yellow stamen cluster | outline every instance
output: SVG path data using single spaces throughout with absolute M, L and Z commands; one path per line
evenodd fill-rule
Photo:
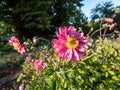
M 18 44 L 14 43 L 13 46 L 15 50 L 20 50 L 20 46 Z
M 42 65 L 42 63 L 39 62 L 38 65 L 40 68 Z
M 66 46 L 71 49 L 74 49 L 78 47 L 79 43 L 79 41 L 73 36 L 71 37 L 69 37 L 66 42 Z

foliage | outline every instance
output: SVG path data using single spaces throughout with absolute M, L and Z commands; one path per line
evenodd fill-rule
M 24 59 L 24 56 L 17 54 L 19 53 L 14 52 L 10 53 L 12 52 L 0 52 L 0 70 L 2 70 L 7 67 L 18 66 L 22 65 L 20 64 L 23 63 Z M 16 56 L 16 57 L 15 58 L 15 56 Z
M 96 7 L 91 10 L 92 16 L 91 14 L 91 18 L 94 22 L 97 18 L 99 21 L 100 18 L 105 17 L 112 17 L 114 13 L 114 9 L 113 4 L 110 0 L 109 2 L 103 2 L 96 5 Z
M 0 24 L 0 35 L 3 36 L 7 35 L 9 32 L 9 35 L 12 31 L 11 30 L 12 26 L 9 24 L 5 23 L 1 21 Z
M 51 2 L 50 0 L 44 1 L 38 1 L 40 0 L 34 1 L 35 0 L 29 1 L 29 2 L 25 0 L 21 0 L 15 7 L 13 10 L 14 15 L 15 14 L 18 14 L 19 12 L 20 16 L 20 21 L 24 23 L 23 25 L 24 25 L 23 27 L 30 29 L 38 28 L 39 29 L 43 28 L 46 29 L 50 29 L 51 26 L 50 23 L 52 17 L 53 16 L 48 13 L 50 8 Z
M 53 17 L 53 22 L 55 26 L 60 27 L 58 26 L 63 26 L 70 25 L 79 26 L 80 23 L 85 22 L 87 21 L 86 17 L 84 15 L 81 10 L 81 8 L 83 5 L 81 2 L 84 0 L 73 0 L 69 1 L 65 0 L 60 1 L 62 0 L 56 0 L 53 4 L 53 8 L 52 11 L 54 15 L 55 13 L 54 19 Z
M 119 73 L 120 71 L 120 55 L 119 53 L 120 47 L 119 43 L 115 42 L 114 40 L 110 40 L 106 39 L 103 41 L 100 39 L 99 39 L 94 42 L 89 42 L 89 51 L 88 49 L 87 54 L 84 58 L 83 61 L 73 62 L 66 62 L 68 61 L 58 59 L 58 57 L 54 54 L 53 53 L 53 49 L 47 50 L 46 49 L 34 51 L 34 52 L 30 54 L 32 58 L 37 59 L 38 58 L 43 58 L 47 64 L 47 68 L 40 72 L 36 72 L 32 64 L 33 63 L 33 59 L 30 62 L 26 61 L 24 62 L 23 67 L 23 74 L 22 72 L 17 80 L 20 81 L 22 81 L 21 80 L 27 84 L 26 86 L 26 90 L 37 90 L 41 89 L 52 90 L 56 90 L 71 89 L 69 90 L 88 89 L 94 90 L 99 89 L 104 89 L 109 90 L 107 89 L 112 89 L 114 90 L 119 88 L 120 84 L 119 85 L 120 79 Z
M 115 41 L 114 38 L 108 39 L 103 36 L 102 38 L 102 36 L 95 40 L 91 37 L 88 37 L 88 47 L 87 54 L 83 57 L 82 61 L 75 61 L 73 62 L 72 60 L 68 62 L 67 60 L 58 58 L 57 54 L 54 53 L 54 49 L 53 48 L 49 48 L 49 46 L 40 48 L 42 49 L 34 48 L 36 47 L 29 45 L 30 41 L 28 39 L 29 43 L 27 44 L 28 46 L 28 50 L 31 51 L 28 55 L 30 57 L 29 59 L 25 59 L 25 61 L 22 65 L 23 69 L 23 71 L 19 76 L 17 80 L 19 82 L 20 82 L 24 83 L 25 87 L 26 90 L 39 90 L 43 89 L 48 90 L 65 90 L 63 89 L 72 90 L 77 90 L 81 89 L 90 90 L 98 90 L 96 89 L 104 90 L 102 89 L 109 90 L 114 90 L 119 89 L 120 85 L 120 63 L 120 43 Z M 43 70 L 39 71 L 38 70 L 36 71 L 34 66 L 33 64 L 37 59 L 41 59 L 45 61 L 46 65 L 46 66 Z M 101 27 L 99 31 L 101 30 L 105 26 Z M 41 68 L 41 64 L 37 64 L 40 65 Z M 108 25 L 107 27 L 104 28 L 108 28 Z
M 106 16 L 108 18 L 112 18 L 115 20 L 112 22 L 116 22 L 117 23 L 117 27 L 115 29 L 116 31 L 120 31 L 119 16 L 120 18 L 119 11 L 120 13 L 119 6 L 115 7 L 114 8 L 114 3 L 113 5 L 112 1 L 108 1 L 110 2 L 101 2 L 97 4 L 95 8 L 91 9 L 91 17 L 90 15 L 91 19 L 90 23 L 89 21 L 87 25 L 89 29 L 90 30 L 94 31 L 100 28 L 100 24 L 103 24 L 103 20 Z M 113 31 L 109 31 L 106 33 L 110 33 Z M 98 36 L 97 33 L 96 36 Z
M 2 0 L 4 1 L 0 1 L 0 12 L 2 12 L 2 14 L 0 14 L 0 20 L 5 21 L 10 24 L 14 25 L 15 30 L 15 34 L 20 40 L 22 39 L 23 41 L 23 37 L 31 38 L 36 35 L 44 36 L 44 37 L 48 36 L 53 35 L 56 30 L 57 27 L 66 25 L 70 25 L 70 24 L 74 25 L 79 26 L 82 21 L 82 23 L 86 22 L 87 18 L 84 15 L 81 10 L 81 8 L 83 5 L 81 2 L 84 0 L 71 0 L 73 1 L 65 0 L 49 0 L 45 1 L 41 0 L 35 0 L 37 1 L 32 0 L 28 1 L 29 0 L 18 0 L 14 1 L 6 0 Z
M 3 47 L 1 48 L 0 49 L 0 56 L 4 55 L 6 52 L 7 51 L 8 53 L 8 50 L 12 50 L 11 46 L 10 48 L 8 42 L 9 38 L 13 35 L 11 29 L 12 29 L 12 25 L 8 24 L 4 22 L 0 21 L 0 47 Z
M 9 38 L 13 35 L 11 30 L 13 26 L 4 22 L 1 21 L 0 24 L 0 48 L 1 46 L 0 51 L 0 56 L 2 56 L 6 54 L 9 54 L 10 50 L 11 52 L 12 50 L 11 46 L 10 48 L 8 42 Z
M 114 11 L 115 13 L 115 18 L 114 18 L 118 25 L 117 27 L 118 29 L 116 30 L 120 31 L 120 21 L 119 23 L 120 17 L 120 6 L 119 6 L 117 7 L 116 7 Z
M 13 56 L 13 54 L 7 56 L 7 55 L 3 58 L 1 58 L 0 67 L 2 67 L 6 65 L 10 66 L 14 64 L 19 64 L 20 66 L 22 60 L 22 71 L 18 78 L 17 77 L 17 82 L 22 83 L 23 87 L 26 90 L 83 90 L 114 90 L 119 89 L 120 85 L 120 43 L 115 40 L 112 36 L 112 34 L 106 34 L 106 32 L 110 30 L 111 25 L 119 18 L 119 7 L 114 10 L 115 14 L 117 15 L 112 23 L 103 21 L 103 17 L 113 17 L 112 11 L 113 13 L 112 3 L 108 3 L 100 4 L 92 12 L 96 14 L 101 21 L 90 22 L 88 27 L 92 27 L 90 31 L 87 35 L 88 43 L 88 49 L 85 56 L 81 60 L 77 61 L 73 60 L 68 61 L 65 59 L 58 58 L 58 55 L 54 53 L 55 50 L 51 46 L 50 41 L 39 37 L 40 43 L 35 43 L 29 39 L 22 44 L 18 41 L 13 40 L 12 44 L 17 51 L 21 50 L 20 46 L 24 46 L 27 53 L 23 55 L 18 56 L 18 54 L 14 54 L 16 57 Z M 36 2 L 32 0 L 31 1 L 21 0 L 17 0 L 13 2 L 8 0 L 4 0 L 0 5 L 0 7 L 4 6 L 5 12 L 10 12 L 5 14 L 7 16 L 3 18 L 5 18 L 15 25 L 17 30 L 21 31 L 17 33 L 21 33 L 26 35 L 30 35 L 39 30 L 38 34 L 44 32 L 46 35 L 46 31 L 53 30 L 54 31 L 56 27 L 67 25 L 74 25 L 80 28 L 86 23 L 86 17 L 84 17 L 84 14 L 80 13 L 82 4 L 81 3 L 82 0 L 54 0 L 42 1 L 36 0 Z M 68 35 L 67 40 L 69 41 L 73 40 L 77 42 L 74 47 L 75 42 L 72 43 L 73 46 L 72 49 L 76 49 L 78 46 L 80 41 L 76 38 L 78 34 L 71 32 L 72 38 Z M 38 67 L 42 67 L 42 69 L 35 69 L 34 64 L 35 60 L 43 60 L 45 64 L 43 68 L 41 63 L 37 63 Z M 61 41 L 62 40 L 64 41 L 60 44 L 64 43 L 66 45 L 65 41 L 66 37 L 62 36 L 63 34 L 61 34 L 62 37 L 58 34 L 57 35 Z M 4 45 L 1 41 L 1 47 L 5 47 L 3 51 L 11 49 L 8 45 Z M 54 47 L 63 48 L 61 52 L 65 51 L 63 45 L 60 47 L 56 45 L 61 43 L 58 41 Z M 100 32 L 98 38 L 99 39 L 92 38 L 95 33 Z M 72 54 L 78 55 L 79 52 L 75 52 L 70 55 L 70 51 L 68 56 L 76 56 Z M 0 57 L 10 52 L 3 53 L 1 49 L 0 53 Z M 79 49 L 84 52 L 86 48 Z M 64 57 L 66 53 L 62 53 L 61 53 Z M 96 16 L 93 16 L 93 19 L 96 19 Z M 99 26 L 101 29 L 96 30 Z M 85 43 L 85 39 L 81 42 Z M 71 44 L 71 41 L 66 43 Z M 64 34 L 67 36 L 67 35 L 69 32 Z M 55 52 L 59 53 L 59 51 L 57 52 L 58 48 Z M 82 45 L 82 46 L 87 48 L 86 46 Z M 23 57 L 25 61 L 23 63 Z M 107 15 L 108 13 L 109 11 L 109 15 Z M 42 7 L 45 6 L 45 8 Z M 108 37 L 105 36 L 108 35 Z M 30 34 L 25 34 L 28 33 Z M 66 48 L 69 49 L 71 48 Z M 68 39 L 69 36 L 69 40 Z
M 91 50 L 87 52 L 91 53 L 95 53 L 96 54 L 87 61 L 86 59 L 85 63 L 87 65 L 84 67 L 86 72 L 84 78 L 85 76 L 84 83 L 82 86 L 85 85 L 83 88 L 85 87 L 96 90 L 97 89 L 110 89 L 112 88 L 114 90 L 118 88 L 119 86 L 120 85 L 115 83 L 118 82 L 119 82 L 119 69 L 115 69 L 118 68 L 120 68 L 119 65 L 119 59 L 120 61 L 119 55 L 118 48 L 115 48 L 113 42 L 113 41 L 105 39 L 102 44 L 101 40 L 97 40 L 95 44 L 96 51 L 95 49 L 95 51 Z M 86 83 L 87 82 L 89 83 Z

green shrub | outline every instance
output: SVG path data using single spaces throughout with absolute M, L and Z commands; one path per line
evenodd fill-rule
M 83 59 L 83 61 L 73 62 L 72 61 L 68 62 L 67 61 L 58 59 L 58 57 L 53 53 L 53 49 L 47 50 L 38 50 L 38 52 L 33 52 L 31 55 L 32 58 L 36 59 L 40 57 L 42 57 L 45 61 L 46 59 L 47 67 L 47 68 L 39 73 L 35 71 L 31 60 L 30 62 L 26 61 L 24 62 L 23 67 L 23 73 L 19 75 L 18 81 L 24 80 L 22 81 L 25 82 L 26 82 L 26 90 L 42 90 L 40 89 L 47 90 L 65 90 L 63 89 L 72 90 L 80 90 L 78 89 L 87 90 L 104 90 L 102 89 L 109 90 L 114 90 L 119 89 L 120 85 L 120 56 L 119 51 L 120 47 L 119 43 L 118 43 L 113 40 L 104 39 L 103 42 L 100 38 L 98 41 L 97 39 L 94 43 L 90 42 L 89 43 L 89 48 L 87 52 L 87 54 Z M 49 53 L 49 56 L 47 56 L 47 53 Z

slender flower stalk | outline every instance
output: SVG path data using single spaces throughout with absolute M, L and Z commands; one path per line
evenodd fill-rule
M 100 31 L 105 29 L 105 27 L 103 27 L 93 32 L 90 36 L 91 37 L 96 33 Z
M 102 21 L 104 20 L 100 20 L 100 28 L 102 28 Z M 100 29 L 100 38 L 102 35 L 102 33 Z

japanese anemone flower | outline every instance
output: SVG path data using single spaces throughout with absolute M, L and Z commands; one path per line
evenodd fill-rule
M 10 38 L 12 39 L 9 40 L 9 42 L 12 46 L 14 43 L 19 44 L 20 44 L 19 40 L 15 37 L 14 36 Z
M 36 61 L 35 59 L 34 65 L 34 69 L 38 71 L 39 71 L 43 70 L 46 66 L 46 65 L 45 61 L 41 59 L 37 59 Z
M 55 47 L 55 54 L 56 52 L 59 56 L 59 58 L 67 59 L 68 61 L 71 60 L 75 61 L 77 60 L 81 60 L 82 58 L 86 53 L 87 46 L 86 43 L 87 45 L 87 40 L 85 36 L 84 38 L 84 33 L 77 31 L 75 30 L 77 29 L 72 26 L 69 27 L 60 27 L 59 30 L 59 34 L 57 34 L 58 39 L 54 39 L 52 40 L 53 46 L 54 49 Z
M 111 18 L 104 18 L 104 21 L 109 23 L 113 23 L 114 20 Z
M 20 43 L 18 39 L 14 37 L 12 37 L 9 41 L 9 42 L 14 48 L 16 50 L 21 54 L 24 54 L 25 52 L 25 48 L 24 50 L 25 46 L 24 43 L 22 46 Z
M 31 60 L 31 56 L 28 56 L 24 59 L 29 62 Z
M 117 25 L 117 23 L 115 23 L 111 24 L 111 26 L 109 28 L 109 30 L 113 30 Z

